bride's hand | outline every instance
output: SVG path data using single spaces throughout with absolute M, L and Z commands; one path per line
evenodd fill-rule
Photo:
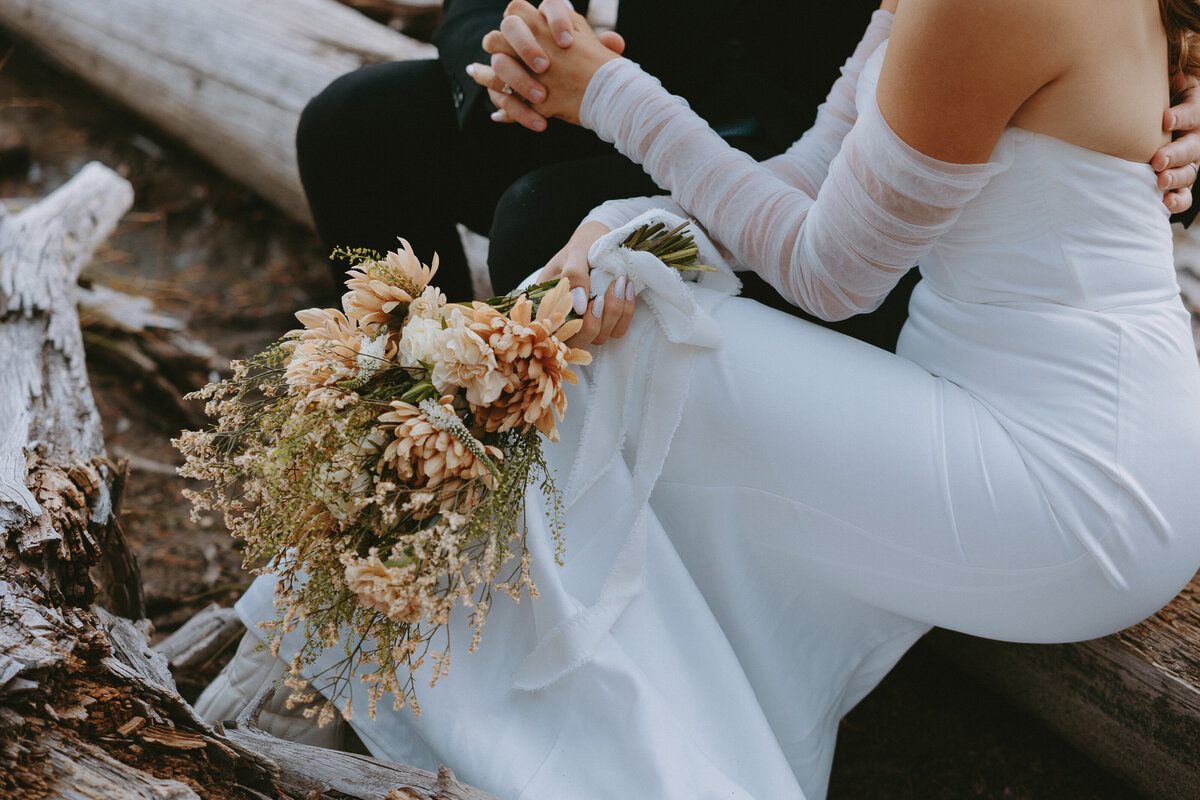
M 543 117 L 554 117 L 579 125 L 579 108 L 588 84 L 595 72 L 603 63 L 618 57 L 607 41 L 597 37 L 583 16 L 569 10 L 572 40 L 566 48 L 555 40 L 550 21 L 525 0 L 514 0 L 509 5 L 499 31 L 492 31 L 483 38 L 484 50 L 492 54 L 492 71 L 501 78 L 507 69 L 510 73 L 514 62 L 521 61 L 539 75 L 540 83 L 546 90 L 545 100 L 536 101 L 530 96 L 532 109 Z M 560 6 L 562 0 L 552 0 Z
M 567 243 L 549 262 L 538 276 L 539 282 L 565 276 L 570 280 L 574 311 L 582 315 L 583 327 L 569 342 L 572 347 L 584 347 L 590 344 L 602 344 L 610 338 L 619 338 L 627 332 L 633 317 L 635 302 L 633 288 L 623 276 L 616 279 L 602 296 L 588 302 L 590 291 L 589 265 L 587 255 L 592 243 L 609 232 L 609 227 L 597 222 L 589 222 L 579 227 Z

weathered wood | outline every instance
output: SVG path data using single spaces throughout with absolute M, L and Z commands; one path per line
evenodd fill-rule
M 1169 800 L 1200 797 L 1200 764 L 1195 753 L 1200 740 L 1200 576 L 1168 606 L 1152 619 L 1116 635 L 1092 641 L 1061 645 L 1018 645 L 988 641 L 942 631 L 930 635 L 933 645 L 994 689 L 1011 698 L 1089 756 L 1148 797 Z
M 332 0 L 0 0 L 0 24 L 39 46 L 55 60 L 183 141 L 227 174 L 249 186 L 299 220 L 309 220 L 297 172 L 294 145 L 297 120 L 306 102 L 336 77 L 364 64 L 389 60 L 433 57 L 434 49 L 372 21 Z
M 129 184 L 99 164 L 92 164 L 52 196 L 14 216 L 0 211 L 0 313 L 5 321 L 0 327 L 0 411 L 0 531 L 8 531 L 42 517 L 43 511 L 26 485 L 27 454 L 40 447 L 47 461 L 60 464 L 85 463 L 104 454 L 100 422 L 90 391 L 73 291 L 80 270 L 133 201 Z M 106 482 L 101 483 L 97 518 L 112 508 Z M 41 547 L 63 537 L 41 524 Z
M 101 800 L 105 798 L 129 798 L 139 800 L 200 800 L 200 795 L 185 783 L 169 779 L 160 779 L 119 761 L 100 748 L 85 742 L 69 741 L 55 731 L 46 736 L 42 743 L 46 749 L 45 758 L 48 771 L 55 777 L 47 789 L 62 800 Z
M 171 635 L 156 645 L 154 649 L 165 657 L 172 668 L 179 669 L 202 665 L 226 648 L 243 633 L 245 629 L 235 610 L 212 604 L 198 613 Z
M 279 766 L 278 780 L 281 788 L 302 797 L 316 790 L 323 792 L 335 791 L 353 797 L 393 800 L 498 800 L 493 796 L 458 782 L 449 769 L 443 767 L 437 775 L 409 767 L 393 764 L 357 754 L 345 753 L 277 739 L 252 728 L 240 726 L 225 728 L 226 735 L 236 744 L 270 758 Z
M 88 610 L 96 594 L 91 570 L 106 561 L 140 588 L 135 567 L 113 518 L 121 472 L 105 458 L 99 418 L 89 389 L 74 298 L 77 275 L 132 202 L 131 186 L 109 169 L 93 163 L 52 196 L 16 215 L 0 215 L 0 375 L 0 557 L 0 795 L 70 798 L 196 797 L 189 787 L 128 762 L 129 741 L 111 740 L 115 724 L 132 703 L 160 724 L 192 729 L 211 739 L 231 775 L 235 763 L 260 786 L 271 788 L 268 763 L 220 741 L 178 696 L 164 662 L 150 661 L 144 632 L 100 609 Z M 140 613 L 140 592 L 121 604 Z
M 442 0 L 337 0 L 342 4 L 364 13 L 373 14 L 386 14 L 400 16 L 422 14 L 431 14 L 440 12 L 442 5 Z

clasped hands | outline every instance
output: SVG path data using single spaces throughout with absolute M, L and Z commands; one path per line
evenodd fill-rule
M 473 64 L 466 69 L 473 79 L 488 90 L 489 97 L 498 110 L 492 116 L 497 122 L 515 122 L 535 131 L 545 130 L 548 118 L 555 117 L 579 125 L 579 108 L 590 78 L 602 64 L 619 56 L 624 50 L 624 39 L 614 32 L 595 33 L 582 15 L 576 13 L 568 0 L 544 0 L 537 9 L 525 0 L 513 0 L 507 7 L 499 29 L 488 33 L 483 40 L 483 49 L 491 55 L 491 65 Z

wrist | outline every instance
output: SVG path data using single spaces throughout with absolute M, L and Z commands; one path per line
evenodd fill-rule
M 605 62 L 593 73 L 584 92 L 579 109 L 580 125 L 596 132 L 605 141 L 614 141 L 611 135 L 601 130 L 604 122 L 605 109 L 612 105 L 614 96 L 620 92 L 623 87 L 641 75 L 654 80 L 640 69 L 637 64 L 623 57 L 616 57 Z
M 602 222 L 595 220 L 585 220 L 576 230 L 572 235 L 570 240 L 571 246 L 582 246 L 585 250 L 590 249 L 591 244 L 611 231 L 610 227 Z

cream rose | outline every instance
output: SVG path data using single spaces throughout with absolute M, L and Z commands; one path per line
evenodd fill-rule
M 398 363 L 404 368 L 419 368 L 422 362 L 431 362 L 434 358 L 434 342 L 442 332 L 442 325 L 440 319 L 424 318 L 413 318 L 402 329 L 397 358 Z
M 495 355 L 487 343 L 480 336 L 469 329 L 468 320 L 460 310 L 454 310 L 448 320 L 448 327 L 439 332 L 433 343 L 433 355 L 434 367 L 432 379 L 434 385 L 442 394 L 451 394 L 456 387 L 465 388 L 468 402 L 478 406 L 486 406 L 496 401 L 506 384 L 506 377 L 498 371 Z

